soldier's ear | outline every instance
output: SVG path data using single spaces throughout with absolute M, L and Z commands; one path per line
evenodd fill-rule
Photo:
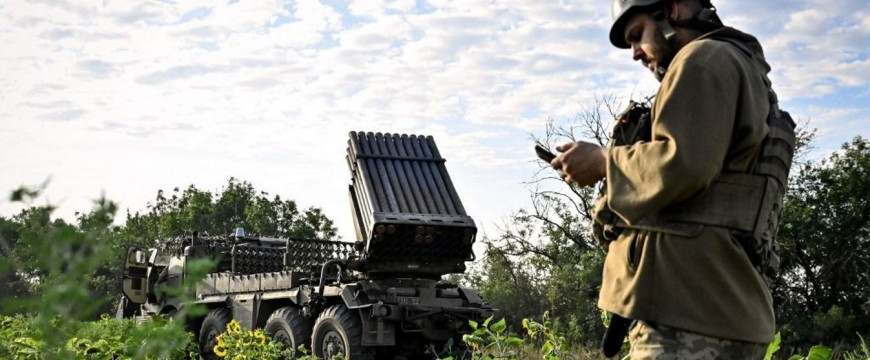
M 670 3 L 670 7 L 669 9 L 665 8 L 670 11 L 668 11 L 670 20 L 675 21 L 680 20 L 680 15 L 679 17 L 680 9 L 679 2 L 675 0 L 676 1 L 674 1 Z

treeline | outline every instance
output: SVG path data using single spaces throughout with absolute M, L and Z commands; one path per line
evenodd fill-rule
M 52 216 L 54 209 L 52 205 L 34 205 L 9 218 L 0 217 L 0 255 L 4 260 L 0 265 L 0 314 L 33 311 L 33 301 L 46 295 L 53 274 L 65 272 L 81 261 L 96 260 L 99 264 L 79 264 L 91 269 L 75 282 L 87 285 L 87 296 L 97 300 L 94 309 L 82 309 L 80 313 L 96 319 L 100 313 L 114 314 L 113 304 L 118 297 L 126 249 L 131 246 L 153 247 L 156 240 L 178 236 L 195 231 L 216 235 L 227 234 L 237 227 L 244 227 L 249 234 L 324 239 L 335 239 L 337 231 L 332 221 L 324 215 L 321 209 L 314 207 L 300 209 L 295 202 L 257 190 L 248 182 L 230 178 L 222 190 L 214 193 L 191 185 L 183 190 L 176 188 L 169 192 L 159 190 L 155 199 L 147 204 L 145 211 L 128 213 L 121 225 L 116 225 L 117 205 L 105 199 L 97 200 L 94 210 L 78 214 L 72 223 Z M 39 189 L 22 188 L 12 192 L 12 200 L 31 204 L 38 199 Z

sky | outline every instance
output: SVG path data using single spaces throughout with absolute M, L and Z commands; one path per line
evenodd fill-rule
M 0 1 L 0 193 L 49 181 L 43 197 L 34 204 L 57 204 L 56 215 L 68 219 L 89 209 L 101 194 L 119 203 L 122 211 L 143 211 L 159 190 L 191 185 L 218 193 L 231 177 L 251 182 L 256 189 L 296 201 L 301 207 L 318 206 L 335 222 L 344 241 L 355 239 L 346 189 L 351 177 L 344 159 L 349 131 L 433 135 L 464 205 L 485 235 L 495 236 L 499 225 L 514 211 L 531 205 L 527 183 L 537 170 L 531 137 L 544 135 L 546 121 L 568 125 L 597 98 L 612 96 L 621 101 L 654 93 L 658 83 L 646 69 L 631 60 L 630 51 L 615 49 L 608 41 L 610 1 L 510 1 L 444 0 L 420 1 L 129 0 L 76 1 L 68 0 Z M 823 158 L 857 135 L 870 136 L 870 4 L 865 0 L 737 0 L 713 2 L 725 23 L 757 36 L 773 69 L 770 75 L 784 108 L 819 131 L 812 156 Z M 0 196 L 0 216 L 11 217 L 22 208 Z

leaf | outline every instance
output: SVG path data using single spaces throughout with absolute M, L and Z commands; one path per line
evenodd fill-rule
M 828 360 L 832 357 L 832 352 L 831 348 L 823 345 L 816 345 L 811 348 L 807 357 L 807 360 Z
M 771 360 L 773 355 L 777 352 L 780 348 L 781 337 L 780 332 L 777 332 L 772 342 L 768 345 L 767 349 L 766 354 L 763 359 L 766 360 Z
M 513 336 L 511 336 L 506 339 L 506 343 L 510 346 L 521 346 L 524 344 L 524 340 L 521 338 Z
M 551 355 L 553 351 L 553 348 L 550 342 L 545 342 L 542 347 L 541 352 L 544 355 Z
M 463 341 L 470 344 L 482 344 L 484 339 L 480 337 L 472 334 L 467 334 L 463 336 Z
M 804 360 L 805 358 L 803 356 L 796 354 L 788 358 L 788 360 Z
M 484 327 L 488 327 L 494 316 L 495 315 L 490 315 L 484 322 Z
M 469 320 L 469 324 L 471 328 L 475 330 L 477 329 L 479 325 L 476 321 L 472 320 Z
M 491 326 L 492 330 L 497 333 L 501 333 L 505 331 L 506 329 L 506 322 L 504 318 L 501 319 Z

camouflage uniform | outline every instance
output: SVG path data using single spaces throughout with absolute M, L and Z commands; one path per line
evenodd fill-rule
M 754 343 L 719 339 L 685 331 L 659 324 L 653 324 L 642 321 L 638 321 L 634 328 L 630 331 L 629 338 L 631 345 L 630 359 L 635 360 L 644 360 L 648 359 L 663 360 L 694 360 L 717 359 L 762 359 L 766 353 L 766 345 Z

